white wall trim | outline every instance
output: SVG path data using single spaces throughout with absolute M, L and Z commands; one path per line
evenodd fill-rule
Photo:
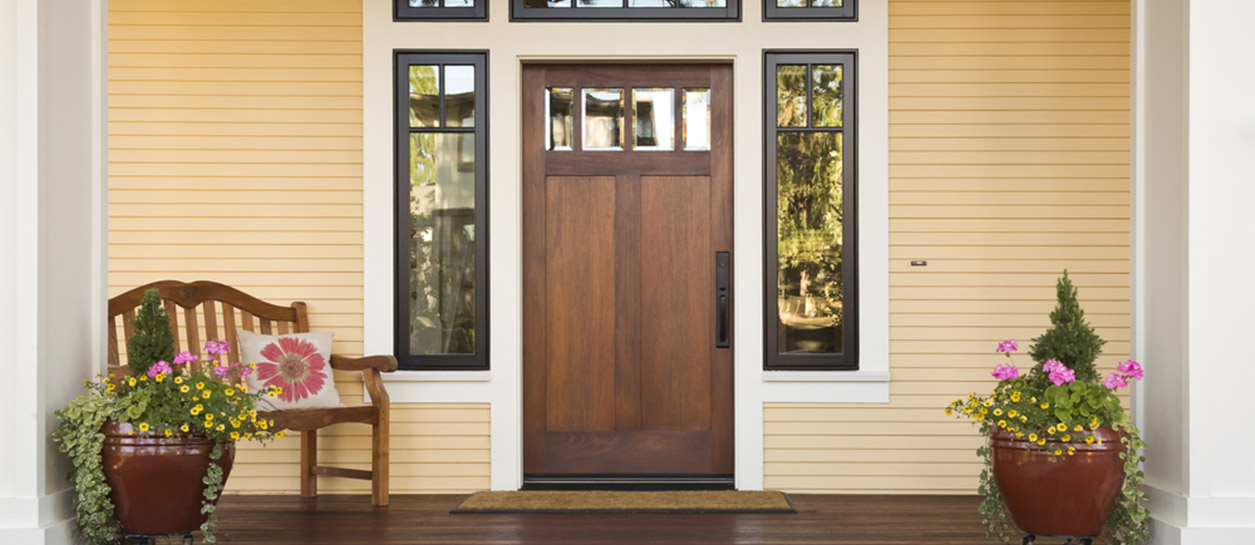
M 364 352 L 391 353 L 393 329 L 392 298 L 393 121 L 392 58 L 393 49 L 489 49 L 490 178 L 489 183 L 489 284 L 490 374 L 486 381 L 395 378 L 387 384 L 395 402 L 444 400 L 491 402 L 492 489 L 516 489 L 522 482 L 522 395 L 521 162 L 519 158 L 521 62 L 525 59 L 571 59 L 569 43 L 586 44 L 577 57 L 592 60 L 729 60 L 733 63 L 735 107 L 734 160 L 734 282 L 736 483 L 743 490 L 763 487 L 763 400 L 816 400 L 840 402 L 885 402 L 888 397 L 888 374 L 888 5 L 886 0 L 865 0 L 860 7 L 860 22 L 826 26 L 803 22 L 762 22 L 760 1 L 744 0 L 743 21 L 734 25 L 738 36 L 754 38 L 728 40 L 729 25 L 706 23 L 509 23 L 508 2 L 490 3 L 490 22 L 393 22 L 388 2 L 363 2 L 363 122 Z M 853 381 L 790 379 L 764 381 L 762 315 L 762 50 L 783 48 L 859 50 L 859 136 L 860 368 Z M 623 43 L 638 44 L 625 51 Z

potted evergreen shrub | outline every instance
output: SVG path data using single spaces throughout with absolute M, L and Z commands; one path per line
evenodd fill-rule
M 1133 544 L 1149 540 L 1148 516 L 1139 451 L 1145 446 L 1134 423 L 1126 413 L 1115 391 L 1143 377 L 1142 367 L 1132 359 L 1119 364 L 1116 371 L 1102 379 L 1094 365 L 1105 343 L 1085 318 L 1077 299 L 1077 292 L 1066 272 L 1057 284 L 1057 305 L 1050 316 L 1053 327 L 1035 339 L 1029 354 L 1036 364 L 1024 375 L 1010 359 L 1019 346 L 1013 338 L 998 344 L 997 352 L 1006 356 L 1006 363 L 996 365 L 992 374 L 999 382 L 987 397 L 973 393 L 952 402 L 945 410 L 946 414 L 974 420 L 988 440 L 977 452 L 984 462 L 978 491 L 984 497 L 980 509 L 991 534 L 1007 542 L 1017 526 L 1027 534 L 1021 544 L 1031 544 L 1038 535 L 1074 538 L 1086 545 L 1105 531 L 1114 543 Z
M 55 414 L 61 420 L 52 437 L 75 467 L 69 478 L 77 486 L 73 503 L 82 540 L 92 544 L 116 543 L 125 535 L 189 534 L 200 528 L 206 542 L 214 542 L 216 502 L 232 467 L 236 440 L 266 441 L 284 434 L 270 429 L 273 423 L 258 417 L 253 403 L 261 396 L 278 396 L 277 387 L 251 393 L 240 378 L 255 371 L 253 365 L 221 363 L 230 349 L 226 342 L 213 340 L 205 343 L 206 362 L 189 352 L 174 353 L 173 334 L 158 291 L 148 290 L 133 323 L 134 332 L 127 344 L 128 373 L 84 383 L 87 391 Z

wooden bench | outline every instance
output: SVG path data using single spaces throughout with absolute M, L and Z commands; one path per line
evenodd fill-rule
M 301 431 L 300 489 L 303 497 L 317 496 L 317 476 L 332 476 L 372 480 L 372 504 L 385 507 L 389 500 L 389 398 L 381 378 L 381 373 L 396 371 L 398 362 L 391 356 L 375 356 L 356 358 L 332 355 L 329 363 L 334 370 L 362 372 L 364 385 L 371 398 L 371 405 L 324 409 L 265 412 L 264 417 L 274 420 L 276 428 Z M 131 336 L 135 313 L 148 289 L 159 289 L 174 333 L 176 353 L 185 350 L 199 355 L 203 349 L 203 340 L 225 340 L 231 343 L 230 363 L 239 363 L 240 356 L 236 336 L 236 328 L 263 334 L 305 333 L 309 331 L 306 303 L 297 301 L 285 307 L 265 302 L 228 286 L 208 281 L 198 281 L 189 284 L 177 281 L 160 281 L 136 288 L 109 300 L 108 362 L 112 373 L 127 374 L 129 370 L 120 356 L 120 327 L 123 341 Z M 321 466 L 317 462 L 317 430 L 337 423 L 363 423 L 372 425 L 372 467 L 370 471 Z

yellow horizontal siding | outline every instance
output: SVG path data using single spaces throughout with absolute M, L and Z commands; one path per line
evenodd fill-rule
M 1048 327 L 1056 277 L 1067 267 L 1078 287 L 1088 318 L 1109 342 L 1099 364 L 1109 368 L 1129 353 L 1129 1 L 1086 2 L 890 0 L 890 404 L 766 403 L 764 409 L 765 486 L 797 492 L 971 494 L 981 467 L 973 450 L 982 442 L 970 425 L 945 416 L 940 409 L 957 396 L 992 388 L 993 343 L 1011 336 L 1025 342 Z M 927 267 L 910 267 L 910 260 L 928 260 Z
M 157 0 L 111 0 L 109 4 L 109 287 L 112 295 L 158 279 L 217 280 L 279 304 L 301 299 L 309 304 L 311 329 L 335 332 L 335 352 L 349 354 L 362 353 L 362 144 L 361 3 L 355 0 L 232 0 L 204 3 L 165 2 Z M 391 486 L 395 492 L 461 492 L 489 487 L 489 408 L 483 403 L 393 405 Z M 234 493 L 298 492 L 299 444 L 295 434 L 265 447 L 242 443 L 227 490 Z M 369 427 L 343 424 L 320 433 L 320 462 L 368 470 L 370 461 Z M 360 374 L 335 372 L 337 386 L 345 404 L 362 404 Z M 328 492 L 367 492 L 368 482 L 324 477 L 319 489 Z

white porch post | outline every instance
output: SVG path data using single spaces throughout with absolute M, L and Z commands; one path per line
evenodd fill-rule
M 0 543 L 70 543 L 70 487 L 65 477 L 70 468 L 48 436 L 55 425 L 54 411 L 80 392 L 81 383 L 100 370 L 104 353 L 105 259 L 105 83 L 104 0 L 0 0 Z
M 1255 323 L 1255 255 L 1255 167 L 1255 103 L 1249 97 L 1255 83 L 1250 57 L 1255 51 L 1255 36 L 1249 25 L 1255 18 L 1255 4 L 1247 0 L 1136 0 L 1135 5 L 1134 126 L 1134 351 L 1148 373 L 1137 394 L 1138 416 L 1148 444 L 1146 470 L 1151 496 L 1155 544 L 1255 543 L 1255 432 L 1249 419 L 1255 373 L 1248 351 Z

